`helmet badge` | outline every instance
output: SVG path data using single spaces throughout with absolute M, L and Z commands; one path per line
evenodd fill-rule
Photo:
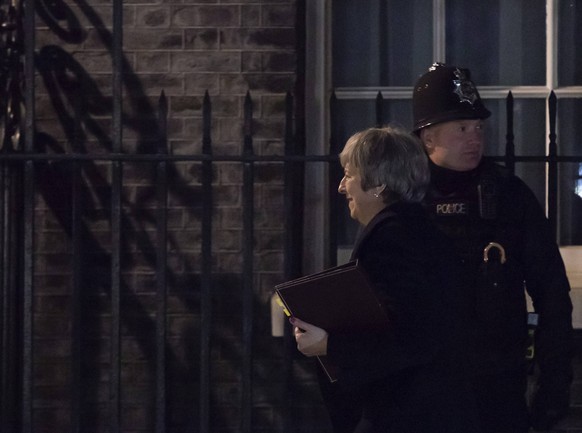
M 457 68 L 454 72 L 454 76 L 458 79 L 453 80 L 454 88 L 453 92 L 459 97 L 460 102 L 467 102 L 472 106 L 478 99 L 477 91 L 473 83 L 469 80 L 465 74 L 461 69 Z

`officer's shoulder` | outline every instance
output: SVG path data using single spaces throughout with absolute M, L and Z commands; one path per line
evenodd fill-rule
M 480 177 L 483 179 L 490 179 L 495 181 L 499 184 L 502 184 L 508 187 L 512 185 L 516 187 L 520 187 L 524 185 L 523 181 L 510 170 L 506 167 L 492 160 L 488 159 L 484 159 L 482 164 Z
M 488 158 L 484 158 L 482 162 L 481 173 L 483 175 L 490 176 L 494 176 L 502 178 L 509 178 L 514 176 L 508 168 L 498 163 L 493 160 Z
M 481 179 L 486 178 L 493 179 L 499 187 L 498 188 L 502 195 L 511 196 L 515 199 L 524 195 L 533 195 L 533 193 L 529 187 L 520 177 L 516 175 L 508 168 L 496 162 L 489 159 L 484 159 L 483 162 L 481 174 Z

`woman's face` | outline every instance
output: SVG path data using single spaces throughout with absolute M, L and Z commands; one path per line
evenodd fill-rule
M 361 177 L 355 169 L 351 168 L 348 162 L 344 168 L 344 175 L 338 187 L 338 192 L 345 195 L 348 202 L 351 217 L 363 225 L 367 225 L 372 218 L 381 210 L 385 207 L 382 196 L 378 193 L 376 188 L 365 191 L 361 187 L 362 181 Z M 378 194 L 377 198 L 374 193 Z

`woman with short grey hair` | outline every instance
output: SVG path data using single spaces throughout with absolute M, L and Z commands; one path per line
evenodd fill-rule
M 352 253 L 352 259 L 357 261 L 368 275 L 390 320 L 389 331 L 367 332 L 350 332 L 348 323 L 346 332 L 330 332 L 294 317 L 290 318 L 298 348 L 306 356 L 327 356 L 329 361 L 338 367 L 338 380 L 332 384 L 320 370 L 321 392 L 328 409 L 334 433 L 477 433 L 475 403 L 466 373 L 470 371 L 472 303 L 456 256 L 450 253 L 446 239 L 429 221 L 420 202 L 430 181 L 427 157 L 418 138 L 397 127 L 369 128 L 352 136 L 347 142 L 339 158 L 345 172 L 337 191 L 346 197 L 351 216 L 363 226 Z

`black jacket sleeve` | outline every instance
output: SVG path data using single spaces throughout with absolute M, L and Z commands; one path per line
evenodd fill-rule
M 539 321 L 535 336 L 535 359 L 539 369 L 538 381 L 531 408 L 532 426 L 539 431 L 548 429 L 568 412 L 570 396 L 570 386 L 573 378 L 572 365 L 573 348 L 572 305 L 569 293 L 570 287 L 560 253 L 546 218 L 533 193 L 518 178 L 516 182 L 517 196 L 523 200 L 523 222 L 524 232 L 522 259 L 526 288 L 532 300 L 535 312 L 539 314 Z
M 531 190 L 517 178 L 514 178 L 516 192 L 512 197 L 520 197 L 523 202 L 522 210 L 523 244 L 521 261 L 523 266 L 525 283 L 528 292 L 532 300 L 535 311 L 539 314 L 539 322 L 536 334 L 536 358 L 540 368 L 540 386 L 569 388 L 572 378 L 572 368 L 571 364 L 573 350 L 572 305 L 569 293 L 570 287 L 561 255 L 542 209 Z

